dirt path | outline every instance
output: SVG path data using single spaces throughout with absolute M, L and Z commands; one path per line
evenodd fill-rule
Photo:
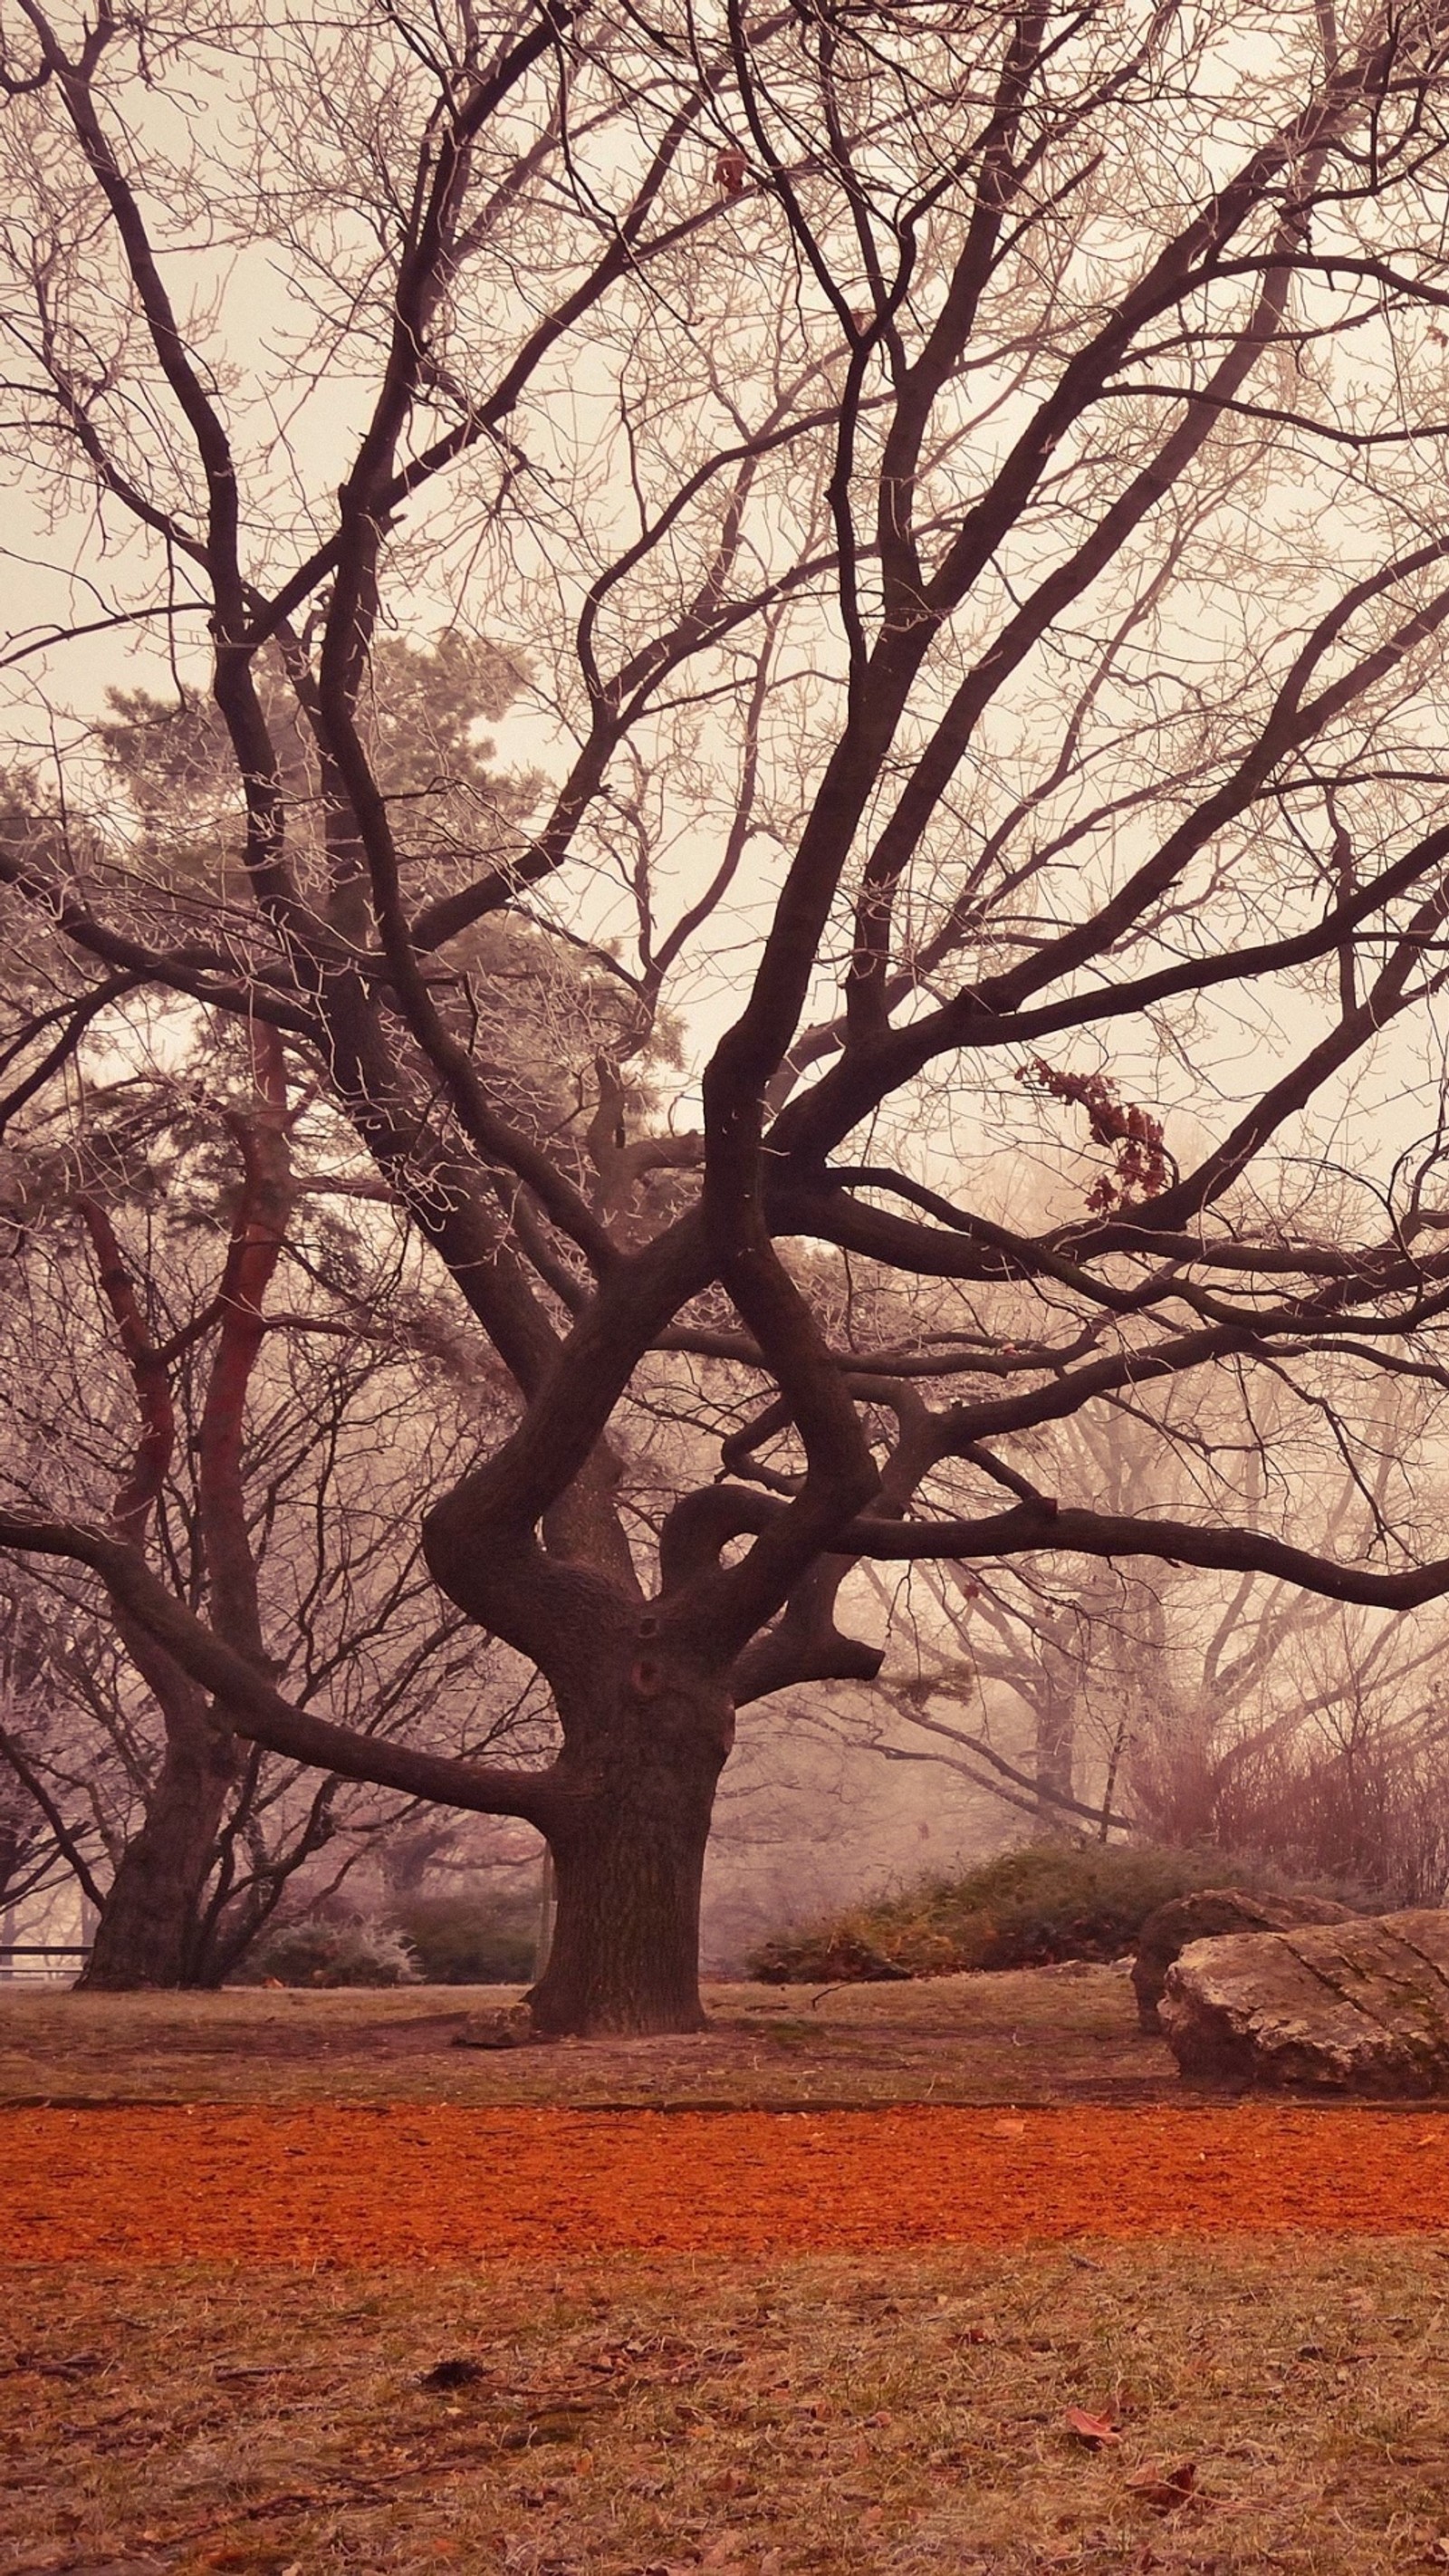
M 427 2104 L 277 2110 L 176 2106 L 0 2112 L 0 2255 L 15 2260 L 433 2263 L 639 2251 L 737 2254 L 1288 2230 L 1369 2234 L 1449 2231 L 1449 2121 L 1432 2111 L 1279 2109 L 1258 2104 L 1217 2111 L 1087 2107 L 1018 2113 L 952 2108 L 791 2115 L 483 2110 Z

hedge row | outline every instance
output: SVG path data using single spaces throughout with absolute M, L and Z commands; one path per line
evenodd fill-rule
M 1260 1865 L 1217 1852 L 1185 1852 L 1141 1844 L 1077 1847 L 1047 1842 L 1010 1850 L 959 1877 L 934 1877 L 806 1927 L 777 1934 L 760 1945 L 749 1962 L 752 1976 L 768 1983 L 848 1982 L 1042 1965 L 1073 1959 L 1110 1961 L 1132 1951 L 1142 1923 L 1158 1905 L 1198 1887 L 1229 1884 L 1259 1888 L 1280 1883 Z

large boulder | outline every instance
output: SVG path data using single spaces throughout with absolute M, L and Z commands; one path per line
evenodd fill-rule
M 1303 1923 L 1329 1924 L 1352 1919 L 1351 1910 L 1330 1900 L 1301 1896 L 1260 1896 L 1232 1887 L 1199 1890 L 1166 1902 L 1148 1916 L 1140 1932 L 1132 1977 L 1141 2029 L 1154 2034 L 1160 2030 L 1159 2009 L 1169 1968 L 1187 1945 L 1212 1937 L 1262 1931 L 1281 1931 Z
M 1423 1909 L 1323 1926 L 1205 1939 L 1186 1947 L 1169 1971 L 1160 2010 L 1162 2027 L 1184 2076 L 1239 2086 L 1299 2086 L 1376 2095 L 1423 2096 L 1449 2091 L 1449 1912 Z

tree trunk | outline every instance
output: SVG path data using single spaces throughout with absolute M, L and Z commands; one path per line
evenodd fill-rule
M 1038 1793 L 1037 1831 L 1045 1839 L 1070 1840 L 1077 1828 L 1060 1801 L 1074 1797 L 1076 1695 L 1048 1684 L 1038 1701 L 1035 1743 L 1035 1777 Z
M 286 1065 L 278 1032 L 256 1022 L 250 1030 L 255 1098 L 249 1112 L 228 1112 L 225 1121 L 240 1149 L 245 1181 L 234 1208 L 217 1306 L 221 1321 L 197 1438 L 197 1494 L 201 1545 L 213 1627 L 226 1644 L 269 1677 L 254 1559 L 247 1529 L 242 1464 L 248 1390 L 264 1332 L 262 1304 L 280 1256 L 291 1199 Z M 139 1624 L 118 1616 L 118 1632 L 165 1721 L 165 1752 L 141 1829 L 125 1850 L 103 1908 L 82 1985 L 93 1988 L 174 1987 L 199 1983 L 205 1945 L 200 1906 L 227 1797 L 241 1766 L 235 1737 L 212 1716 L 206 1695 Z M 135 1391 L 139 1420 L 138 1448 L 112 1511 L 117 1532 L 142 1550 L 175 1448 L 176 1422 L 167 1355 L 154 1344 L 109 1216 L 97 1199 L 80 1200 Z
M 197 1977 L 200 1904 L 215 1850 L 216 1836 L 237 1765 L 236 1739 L 199 1711 L 167 1708 L 166 1753 L 148 1802 L 144 1825 L 124 1851 L 97 1926 L 90 1958 L 78 1985 L 92 1989 L 171 1988 L 193 1984 Z
M 548 1833 L 556 1873 L 557 1909 L 548 1964 L 531 1997 L 535 2027 L 553 2036 L 693 2032 L 705 2026 L 697 1976 L 701 1881 L 716 1785 L 734 1733 L 732 1708 L 721 1686 L 673 1677 L 660 1688 L 637 1667 L 623 1708 L 610 1711 L 590 1743 L 572 1742 L 560 1767 L 563 1804 Z
M 0 1906 L 4 1903 L 5 1895 L 12 1879 L 19 1876 L 23 1847 L 22 1837 L 19 1828 L 0 1817 Z
M 1045 1839 L 1071 1840 L 1079 1828 L 1059 1801 L 1075 1795 L 1076 1724 L 1085 1634 L 1074 1605 L 1041 1624 L 1039 1658 L 1040 1682 L 1035 1701 L 1035 1775 L 1038 1791 L 1037 1832 Z

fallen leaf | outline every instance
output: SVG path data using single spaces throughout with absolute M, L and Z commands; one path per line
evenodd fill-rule
M 1109 2419 L 1088 2412 L 1075 2406 L 1066 2410 L 1064 2419 L 1067 2427 L 1075 2437 L 1090 2447 L 1101 2447 L 1118 2444 L 1121 2437 Z
M 1165 2514 L 1176 2510 L 1195 2498 L 1197 2474 L 1196 2462 L 1189 2458 L 1167 2472 L 1148 2470 L 1127 2477 L 1125 2487 L 1153 2510 Z
M 1002 2119 L 992 2124 L 991 2135 L 1003 2137 L 1019 2137 L 1026 2133 L 1026 2122 L 1021 2119 Z

